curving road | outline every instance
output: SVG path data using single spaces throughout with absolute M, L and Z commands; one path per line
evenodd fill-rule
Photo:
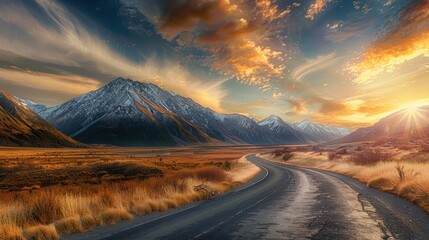
M 126 225 L 99 229 L 92 232 L 65 238 L 86 239 L 111 239 L 115 240 L 130 239 L 360 239 L 429 239 L 429 215 L 415 205 L 390 194 L 369 188 L 365 185 L 351 178 L 337 174 L 319 170 L 302 169 L 264 160 L 254 155 L 246 157 L 263 170 L 251 181 L 213 200 L 193 204 L 182 208 L 159 214 L 153 214 L 136 219 Z

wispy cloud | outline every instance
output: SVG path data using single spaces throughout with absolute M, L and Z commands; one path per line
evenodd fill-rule
M 310 75 L 310 74 L 324 69 L 336 63 L 339 59 L 340 58 L 336 57 L 335 53 L 332 53 L 327 55 L 323 55 L 313 59 L 309 59 L 303 64 L 299 66 L 294 69 L 293 70 L 291 74 L 293 79 L 297 81 L 302 81 L 304 80 L 306 76 Z
M 382 36 L 369 47 L 357 61 L 350 63 L 347 69 L 354 77 L 355 82 L 363 84 L 368 83 L 375 80 L 380 74 L 393 71 L 403 64 L 411 60 L 422 56 L 429 57 L 429 1 L 419 1 L 402 14 L 399 24 L 393 29 Z
M 361 19 L 358 19 L 352 22 L 344 23 L 335 23 L 328 26 L 331 31 L 325 35 L 325 39 L 329 40 L 335 43 L 340 43 L 352 38 L 360 37 L 365 35 L 372 28 L 375 23 L 375 19 L 366 17 L 362 17 Z
M 142 63 L 132 61 L 111 48 L 108 43 L 95 34 L 88 26 L 81 22 L 78 18 L 57 2 L 48 0 L 36 0 L 39 10 L 28 7 L 27 2 L 15 1 L 9 1 L 0 5 L 0 31 L 4 31 L 0 36 L 0 50 L 10 53 L 7 58 L 0 57 L 1 66 L 6 70 L 0 71 L 0 78 L 18 84 L 25 84 L 30 88 L 36 88 L 37 84 L 33 84 L 36 80 L 49 88 L 56 88 L 59 92 L 72 90 L 77 94 L 96 88 L 118 76 L 129 77 L 134 79 L 162 84 L 167 89 L 192 98 L 202 104 L 217 110 L 221 110 L 221 101 L 226 93 L 218 82 L 208 83 L 201 81 L 190 73 L 187 69 L 177 62 L 173 61 L 162 61 L 152 58 Z M 72 82 L 77 79 L 82 82 L 71 87 Z M 47 77 L 45 81 L 40 80 L 42 76 Z M 41 67 L 48 64 L 51 68 Z M 18 67 L 11 70 L 11 66 Z M 27 66 L 28 61 L 33 63 Z

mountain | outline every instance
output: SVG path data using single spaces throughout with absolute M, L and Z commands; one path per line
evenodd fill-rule
M 314 123 L 308 120 L 304 120 L 302 121 L 294 124 L 295 126 L 316 142 L 327 142 L 336 140 L 348 135 L 350 133 L 349 129 L 345 128 L 331 126 L 327 126 Z
M 344 137 L 350 133 L 348 129 L 344 128 L 334 127 L 330 126 L 326 126 L 313 123 L 308 120 L 303 121 L 295 124 L 286 122 L 277 116 L 272 115 L 267 118 L 259 122 L 260 125 L 269 127 L 276 135 L 278 137 L 285 135 L 293 135 L 303 143 L 318 143 L 330 141 L 338 139 Z
M 259 122 L 259 125 L 268 127 L 278 138 L 281 138 L 281 136 L 293 136 L 300 141 L 298 142 L 300 143 L 309 143 L 313 141 L 313 139 L 312 139 L 299 129 L 297 129 L 294 125 L 284 121 L 284 120 L 277 116 L 273 115 L 272 115 Z
M 301 142 L 293 136 L 284 136 L 280 139 L 272 136 L 272 132 L 269 128 L 259 125 L 251 119 L 245 116 L 236 114 L 219 114 L 208 108 L 203 107 L 190 99 L 164 90 L 153 84 L 142 83 L 128 79 L 118 78 L 101 88 L 75 98 L 61 105 L 41 111 L 39 114 L 61 131 L 79 141 L 86 143 L 111 144 L 119 146 L 143 146 L 176 145 L 217 142 L 248 144 L 278 144 L 286 141 Z
M 423 106 L 421 107 L 401 110 L 390 115 L 382 119 L 370 127 L 359 129 L 347 136 L 337 141 L 341 143 L 369 141 L 375 141 L 382 138 L 396 138 L 394 139 L 409 138 L 416 139 L 429 138 L 429 106 Z
M 0 146 L 11 146 L 34 147 L 74 147 L 83 146 L 83 145 L 66 136 L 51 126 L 28 107 L 20 102 L 13 96 L 0 88 Z
M 45 105 L 41 104 L 35 103 L 31 101 L 14 96 L 14 98 L 20 102 L 25 106 L 30 109 L 34 112 L 38 114 L 41 112 L 45 111 L 48 108 Z

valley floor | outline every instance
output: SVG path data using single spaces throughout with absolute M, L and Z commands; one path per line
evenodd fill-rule
M 0 224 L 0 239 L 56 239 L 63 234 L 87 231 L 99 225 L 106 225 L 133 218 L 134 216 L 176 208 L 189 203 L 209 198 L 226 191 L 250 179 L 261 170 L 241 156 L 248 153 L 261 151 L 268 147 L 236 146 L 201 146 L 185 148 L 111 148 L 65 149 L 5 148 L 0 148 Z

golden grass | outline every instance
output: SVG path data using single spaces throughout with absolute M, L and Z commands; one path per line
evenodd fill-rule
M 6 185 L 7 189 L 0 191 L 0 239 L 58 239 L 59 235 L 90 230 L 98 225 L 114 224 L 119 221 L 132 219 L 136 215 L 162 211 L 205 199 L 205 195 L 193 187 L 202 184 L 220 193 L 227 191 L 232 187 L 248 180 L 257 174 L 260 169 L 240 157 L 246 153 L 256 151 L 254 147 L 249 148 L 217 149 L 194 148 L 186 149 L 146 149 L 142 150 L 124 149 L 74 149 L 70 150 L 54 149 L 0 149 L 0 156 L 6 160 L 0 164 L 0 174 L 7 172 L 9 181 L 0 182 L 0 187 Z M 59 176 L 51 176 L 56 173 L 60 176 L 60 184 L 55 184 Z M 152 174 L 156 168 L 163 174 Z M 84 171 L 86 175 L 75 175 L 80 171 Z M 157 154 L 160 150 L 169 154 Z M 23 186 L 23 182 L 28 184 Z
M 74 216 L 76 217 L 70 217 L 61 219 L 55 222 L 54 225 L 58 233 L 62 234 L 66 233 L 83 232 L 84 228 L 83 228 L 81 220 L 79 216 Z
M 77 187 L 62 187 L 43 189 L 36 193 L 16 194 L 16 199 L 0 205 L 0 226 L 11 226 L 2 232 L 18 235 L 20 229 L 27 239 L 55 239 L 58 234 L 62 234 L 86 231 L 97 225 L 104 225 L 113 224 L 119 221 L 132 219 L 135 214 L 145 214 L 158 211 L 165 211 L 170 208 L 176 208 L 195 201 L 204 199 L 202 193 L 195 191 L 194 186 L 203 183 L 221 192 L 227 190 L 221 182 L 227 181 L 226 174 L 219 167 L 203 167 L 198 169 L 188 170 L 181 170 L 163 177 L 152 178 L 142 181 L 130 181 L 88 186 L 84 190 Z
M 286 162 L 288 164 L 312 168 L 323 169 L 350 176 L 358 180 L 367 184 L 368 186 L 392 193 L 408 200 L 416 203 L 429 213 L 429 156 L 425 153 L 416 153 L 416 151 L 404 150 L 394 147 L 383 149 L 385 154 L 379 153 L 377 149 L 372 149 L 371 157 L 366 156 L 363 160 L 354 161 L 360 154 L 349 150 L 352 154 L 358 154 L 354 156 L 344 155 L 337 159 L 329 159 L 330 150 L 326 152 L 302 151 L 297 151 L 292 159 Z M 280 157 L 273 157 L 274 153 L 262 156 L 270 160 L 281 161 Z M 382 158 L 374 161 L 369 161 L 368 158 L 378 157 Z M 418 155 L 418 160 L 414 159 Z
M 57 232 L 55 227 L 51 224 L 52 225 L 39 225 L 28 227 L 23 230 L 25 239 L 30 240 L 54 240 L 59 239 L 59 236 Z
M 0 226 L 0 239 L 9 240 L 23 240 L 26 238 L 23 236 L 22 229 L 16 226 L 4 225 L 2 226 Z

